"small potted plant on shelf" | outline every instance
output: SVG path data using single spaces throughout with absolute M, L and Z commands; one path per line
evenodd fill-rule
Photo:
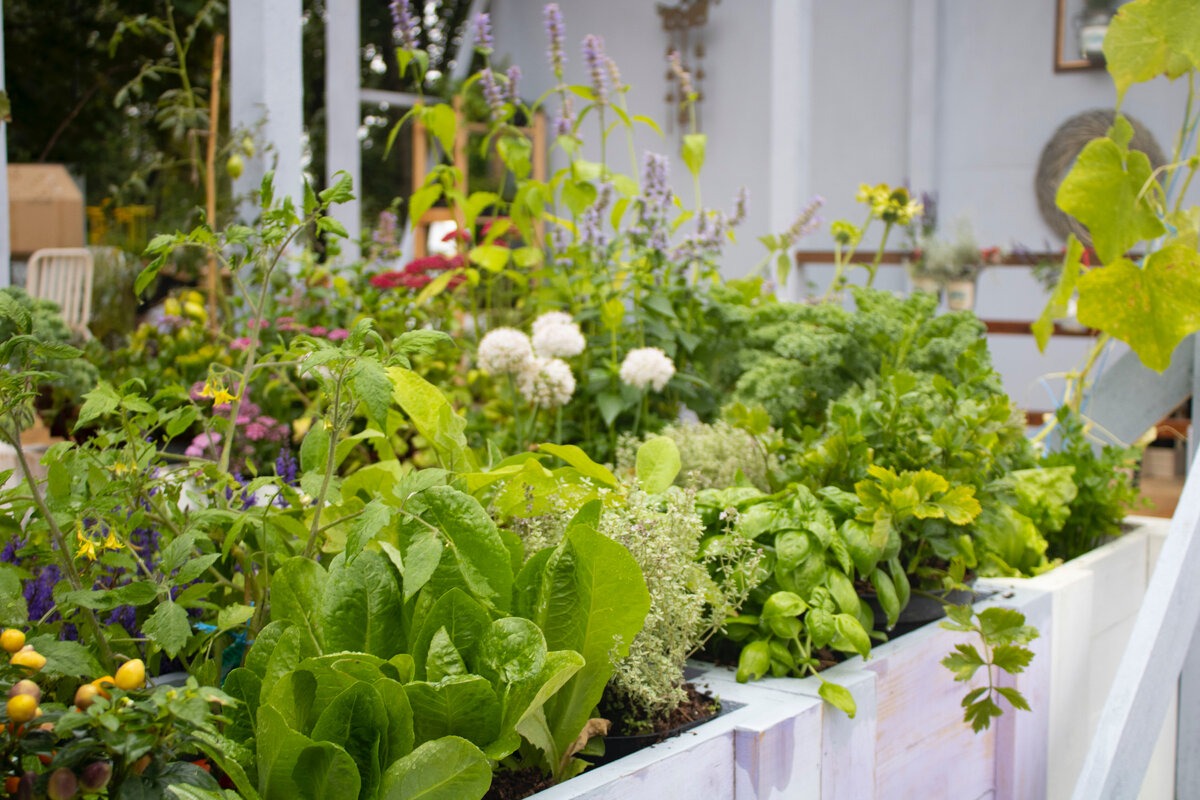
M 1077 18 L 1080 53 L 1090 64 L 1102 67 L 1105 63 L 1103 44 L 1111 20 L 1119 4 L 1119 0 L 1085 0 L 1084 7 Z
M 994 261 L 1000 253 L 994 248 L 984 252 L 979 249 L 969 222 L 961 218 L 956 225 L 956 234 L 954 240 L 943 240 L 930 233 L 919 240 L 918 273 L 938 281 L 946 290 L 946 303 L 951 310 L 967 310 L 974 307 L 976 278 L 985 261 Z

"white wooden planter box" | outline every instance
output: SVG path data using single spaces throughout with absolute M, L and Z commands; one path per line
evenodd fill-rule
M 1071 795 L 1129 637 L 1171 520 L 1132 516 L 1126 521 L 1137 526 L 1134 530 L 1093 551 L 1033 579 L 992 579 L 983 583 L 996 587 L 1020 587 L 1048 592 L 1052 599 L 1052 642 L 1050 653 L 1049 739 L 1047 746 L 1047 799 L 1066 800 Z M 1175 749 L 1177 710 L 1173 704 L 1168 713 L 1139 797 L 1143 800 L 1172 800 L 1175 796 Z
M 822 702 L 815 698 L 777 691 L 760 685 L 743 685 L 710 678 L 708 670 L 692 683 L 740 707 L 680 735 L 590 771 L 532 796 L 538 800 L 668 800 L 672 798 L 703 800 L 815 800 L 819 797 Z
M 1044 796 L 1050 682 L 1051 596 L 1035 588 L 1009 589 L 976 605 L 980 610 L 994 604 L 1019 610 L 1044 634 L 1031 645 L 1036 655 L 1030 668 L 1014 681 L 1033 707 L 1031 712 L 1008 711 L 984 733 L 976 734 L 962 720 L 961 699 L 968 690 L 986 683 L 979 674 L 970 684 L 957 683 L 940 662 L 959 641 L 971 641 L 965 635 L 945 630 L 933 623 L 874 649 L 868 662 L 856 657 L 822 672 L 823 676 L 850 689 L 859 708 L 853 720 L 831 706 L 822 706 L 819 796 L 823 800 L 908 798 L 962 800 L 981 798 L 1028 800 Z M 760 680 L 761 687 L 815 699 L 820 683 L 817 678 Z M 715 681 L 734 681 L 732 670 L 712 671 Z

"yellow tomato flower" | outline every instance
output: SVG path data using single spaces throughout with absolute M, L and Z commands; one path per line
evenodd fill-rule
M 237 397 L 223 388 L 221 388 L 216 390 L 213 399 L 214 405 L 222 405 L 232 403 Z
M 102 546 L 106 550 L 119 550 L 124 546 L 122 542 L 117 539 L 114 532 L 110 530 Z
M 82 531 L 78 531 L 77 536 L 80 545 L 76 553 L 76 557 L 85 557 L 92 561 L 96 560 L 97 556 L 94 543 L 88 538 L 83 535 Z

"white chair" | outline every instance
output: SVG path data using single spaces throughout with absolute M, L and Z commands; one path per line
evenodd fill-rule
M 94 264 L 92 254 L 85 248 L 52 248 L 35 251 L 28 262 L 27 275 L 27 291 L 31 296 L 52 301 L 60 306 L 62 316 L 69 327 L 87 339 L 91 336 L 88 328 L 91 312 Z

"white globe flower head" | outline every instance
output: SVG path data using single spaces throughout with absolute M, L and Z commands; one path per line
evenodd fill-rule
M 675 373 L 675 367 L 672 361 L 661 348 L 648 347 L 632 350 L 627 354 L 619 370 L 619 377 L 624 383 L 642 391 L 649 387 L 657 392 L 663 389 Z
M 559 311 L 551 311 L 542 314 L 532 323 L 532 332 L 535 337 L 543 328 L 564 325 L 575 325 L 572 315 L 568 313 Z
M 530 338 L 522 332 L 511 328 L 503 327 L 492 330 L 486 334 L 480 343 L 478 351 L 478 362 L 480 367 L 489 374 L 519 373 L 534 358 Z
M 532 346 L 537 356 L 548 357 L 570 358 L 580 355 L 586 347 L 586 340 L 579 326 L 573 322 L 565 324 L 543 325 L 540 329 L 535 326 L 532 338 Z
M 518 377 L 518 391 L 534 405 L 540 408 L 556 408 L 564 405 L 570 401 L 576 388 L 576 382 L 569 365 L 563 360 L 555 358 L 534 357 L 525 367 Z

